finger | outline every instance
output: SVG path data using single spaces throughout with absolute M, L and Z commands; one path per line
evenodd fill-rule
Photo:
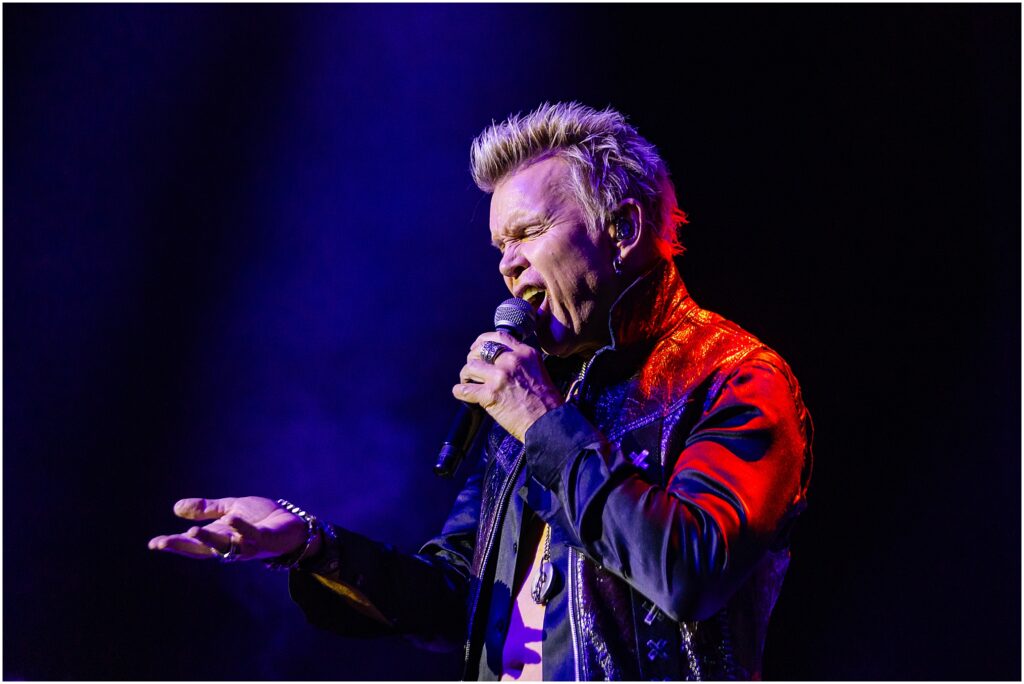
M 481 344 L 485 341 L 490 340 L 504 344 L 510 347 L 515 348 L 519 346 L 523 343 L 507 332 L 495 330 L 483 333 L 477 337 L 477 345 Z
M 187 498 L 178 501 L 174 506 L 174 513 L 179 517 L 194 520 L 209 520 L 219 518 L 225 514 L 230 505 L 234 502 L 234 498 L 209 499 L 199 498 Z
M 481 345 L 487 341 L 493 341 L 503 344 L 508 347 L 513 351 L 517 350 L 523 344 L 507 333 L 499 331 L 491 331 L 479 335 L 473 343 L 467 356 L 467 360 L 474 358 L 480 358 L 479 353 Z
M 224 534 L 212 531 L 208 527 L 193 527 L 189 529 L 186 535 L 216 550 L 221 554 L 228 553 L 232 545 L 230 533 Z
M 470 359 L 460 372 L 460 381 L 463 385 L 471 383 L 482 384 L 498 380 L 503 373 L 492 364 L 488 364 L 480 359 Z
M 227 526 L 229 540 L 233 539 L 237 547 L 239 555 L 248 558 L 256 557 L 263 549 L 262 533 L 260 529 L 236 515 L 227 515 L 214 524 L 223 524 Z
M 452 388 L 453 395 L 458 399 L 468 403 L 472 403 L 487 407 L 493 404 L 493 392 L 486 385 L 480 384 L 457 384 Z
M 208 546 L 197 540 L 183 535 L 165 535 L 153 538 L 148 545 L 150 550 L 168 552 L 192 558 L 203 559 L 218 557 L 217 553 Z
M 483 345 L 471 348 L 470 352 L 467 354 L 466 359 L 467 363 L 479 360 L 484 360 L 484 356 L 482 354 Z M 505 344 L 493 357 L 493 361 L 492 365 L 497 363 L 500 358 L 507 355 L 510 356 L 514 355 L 515 350 Z

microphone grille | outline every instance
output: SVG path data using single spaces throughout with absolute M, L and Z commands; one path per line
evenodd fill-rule
M 529 303 L 522 299 L 516 298 L 509 298 L 500 304 L 495 311 L 494 324 L 496 329 L 505 330 L 520 340 L 530 337 L 535 331 L 535 316 L 533 308 Z

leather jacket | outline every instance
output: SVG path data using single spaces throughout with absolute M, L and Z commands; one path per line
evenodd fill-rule
M 792 522 L 804 508 L 812 460 L 810 418 L 788 364 L 749 333 L 692 302 L 672 262 L 663 262 L 632 284 L 613 306 L 609 323 L 612 342 L 586 363 L 549 357 L 546 362 L 553 379 L 564 387 L 577 380 L 574 400 L 538 419 L 521 443 L 494 425 L 440 535 L 415 554 L 406 554 L 335 526 L 337 541 L 290 576 L 290 591 L 313 624 L 352 636 L 400 633 L 431 649 L 463 645 L 467 678 L 500 678 L 500 653 L 510 614 L 519 537 L 526 518 L 536 515 L 552 526 L 552 558 L 560 584 L 544 614 L 544 679 L 758 679 L 766 627 L 789 562 L 788 540 Z

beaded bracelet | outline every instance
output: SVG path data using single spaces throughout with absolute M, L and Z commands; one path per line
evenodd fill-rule
M 295 505 L 283 499 L 278 499 L 277 502 L 282 508 L 304 520 L 307 524 L 307 537 L 304 545 L 297 551 L 270 559 L 264 563 L 268 569 L 282 571 L 295 569 L 304 558 L 317 536 L 322 533 L 326 536 L 333 536 L 332 532 L 328 531 L 329 526 L 322 525 L 316 517 Z

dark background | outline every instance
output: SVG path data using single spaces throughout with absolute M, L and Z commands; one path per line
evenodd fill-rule
M 620 108 L 665 155 L 690 218 L 681 267 L 696 301 L 744 325 L 783 354 L 800 378 L 818 430 L 811 505 L 795 535 L 794 560 L 768 636 L 765 677 L 803 679 L 1020 679 L 1020 511 L 1020 7 L 1016 5 L 642 6 L 75 6 L 3 6 L 3 478 L 3 675 L 5 679 L 386 679 L 457 678 L 460 656 L 422 653 L 399 638 L 361 643 L 316 632 L 287 599 L 284 576 L 253 567 L 203 563 L 147 552 L 149 537 L 186 528 L 170 514 L 178 497 L 256 494 L 291 499 L 336 522 L 412 551 L 440 527 L 458 484 L 436 480 L 429 470 L 452 409 L 449 392 L 468 346 L 504 295 L 486 229 L 488 202 L 468 178 L 468 143 L 488 122 L 552 99 Z

